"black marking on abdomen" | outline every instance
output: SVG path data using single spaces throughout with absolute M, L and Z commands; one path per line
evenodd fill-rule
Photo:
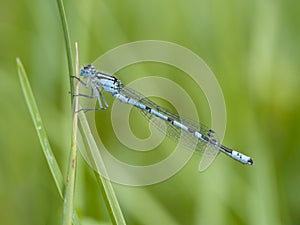
M 168 123 L 169 122 L 172 124 L 174 124 L 174 120 L 168 117 L 167 121 L 168 119 Z
M 147 110 L 150 114 L 152 109 L 150 107 L 146 106 L 146 112 Z
M 232 149 L 230 149 L 223 145 L 221 145 L 221 148 L 225 151 L 231 154 L 232 153 Z
M 203 136 L 203 139 L 208 143 L 209 142 L 209 138 L 207 136 Z

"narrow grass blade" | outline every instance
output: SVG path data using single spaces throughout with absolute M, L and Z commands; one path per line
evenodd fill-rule
M 73 67 L 72 52 L 71 44 L 70 40 L 70 36 L 69 34 L 67 21 L 66 14 L 64 9 L 64 5 L 62 0 L 57 0 L 57 3 L 61 20 L 63 29 L 65 42 L 67 57 L 69 73 L 70 85 L 71 96 L 71 100 L 72 108 L 74 108 L 73 103 L 73 99 L 74 88 L 73 81 L 71 77 L 72 76 L 74 75 Z
M 73 113 L 73 125 L 71 147 L 69 158 L 66 185 L 65 193 L 64 198 L 63 221 L 62 222 L 63 225 L 71 225 L 72 221 L 72 217 L 74 209 L 74 205 L 75 183 L 76 174 L 77 154 L 77 131 L 78 113 Z M 76 76 L 77 78 L 79 73 L 78 56 L 78 46 L 76 41 L 75 45 L 76 53 Z M 75 112 L 78 111 L 78 98 L 75 98 L 74 101 L 75 102 L 74 107 Z M 76 79 L 76 87 L 75 94 L 78 95 L 79 82 Z
M 62 174 L 59 168 L 58 164 L 52 151 L 48 139 L 47 134 L 41 119 L 39 111 L 28 80 L 27 75 L 23 66 L 20 59 L 17 57 L 17 68 L 21 86 L 27 105 L 29 110 L 40 142 L 42 147 L 43 152 L 45 156 L 52 175 L 59 193 L 60 197 L 63 198 L 64 183 Z M 80 224 L 77 214 L 74 213 L 73 218 L 73 223 L 76 225 Z
M 101 175 L 107 175 L 105 167 L 101 157 L 99 154 L 95 154 L 93 153 L 98 152 L 98 148 L 96 142 L 90 129 L 88 121 L 85 113 L 82 111 L 78 113 L 79 115 L 79 133 L 82 143 L 80 147 L 86 149 L 85 151 L 91 154 L 89 163 L 94 164 L 91 166 L 104 174 L 100 175 L 100 174 L 94 171 L 97 181 L 102 192 L 102 194 L 112 222 L 113 224 L 122 225 L 126 224 L 126 223 L 117 198 L 111 182 Z

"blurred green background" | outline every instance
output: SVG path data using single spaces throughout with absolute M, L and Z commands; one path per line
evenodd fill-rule
M 198 172 L 199 157 L 194 157 L 178 174 L 164 182 L 146 187 L 130 187 L 114 184 L 126 221 L 130 224 L 252 224 L 260 225 L 300 224 L 300 153 L 299 148 L 300 128 L 300 99 L 298 95 L 300 86 L 300 2 L 289 0 L 244 1 L 232 0 L 227 1 L 165 0 L 161 1 L 105 0 L 68 1 L 65 5 L 72 42 L 79 41 L 81 64 L 91 63 L 100 55 L 119 45 L 134 41 L 153 39 L 173 42 L 188 48 L 204 59 L 214 72 L 222 88 L 227 107 L 227 127 L 224 143 L 252 156 L 256 162 L 253 167 L 241 165 L 225 156 L 219 156 L 211 167 L 203 173 Z M 71 117 L 68 73 L 64 41 L 56 1 L 13 1 L 2 1 L 0 12 L 0 205 L 0 224 L 61 224 L 62 203 L 51 176 L 20 88 L 15 59 L 20 57 L 26 68 L 52 147 L 63 172 L 65 172 L 71 136 Z M 79 156 L 76 186 L 76 208 L 84 225 L 110 221 L 93 173 L 83 159 Z M 146 73 L 137 72 L 139 68 L 129 68 L 136 74 L 123 81 L 124 83 L 152 72 L 171 74 L 165 69 L 145 65 Z M 103 133 L 104 142 L 116 148 L 120 145 L 110 130 Z M 203 113 L 205 123 L 209 110 L 199 102 L 199 114 Z M 109 111 L 97 121 L 109 125 Z M 125 159 L 127 154 L 125 149 L 121 156 Z M 120 70 L 118 78 L 125 78 Z

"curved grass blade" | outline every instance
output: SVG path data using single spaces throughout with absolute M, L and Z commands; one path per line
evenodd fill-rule
M 23 66 L 20 59 L 17 57 L 17 68 L 21 86 L 25 99 L 37 133 L 40 142 L 50 170 L 57 188 L 59 193 L 60 197 L 63 198 L 64 183 L 62 174 L 60 170 L 57 162 L 51 148 L 50 144 L 48 140 L 47 134 L 41 119 L 39 111 L 28 80 L 27 75 Z M 73 222 L 75 225 L 79 225 L 80 222 L 76 213 L 73 213 Z
M 74 107 L 73 103 L 73 99 L 74 87 L 72 78 L 71 78 L 74 74 L 73 68 L 72 51 L 70 37 L 68 29 L 68 27 L 66 15 L 64 8 L 64 5 L 62 0 L 57 0 L 58 10 L 59 8 L 59 14 L 61 19 L 65 42 L 67 57 L 68 66 L 70 83 L 71 100 L 72 108 Z
M 78 140 L 80 148 L 85 148 L 85 152 L 87 152 L 91 155 L 89 157 L 92 168 L 97 168 L 98 171 L 101 171 L 102 176 L 98 172 L 94 171 L 99 186 L 101 190 L 107 208 L 111 219 L 111 223 L 118 225 L 126 225 L 126 223 L 115 193 L 112 184 L 109 179 L 105 178 L 102 174 L 107 174 L 105 166 L 100 154 L 97 154 L 99 151 L 88 122 L 86 115 L 83 111 L 78 112 L 79 123 Z

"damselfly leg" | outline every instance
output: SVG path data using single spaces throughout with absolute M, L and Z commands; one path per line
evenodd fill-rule
M 83 108 L 76 111 L 76 113 L 80 112 L 81 111 L 88 112 L 86 111 L 100 110 L 104 110 L 108 108 L 109 106 L 99 87 L 98 87 L 92 84 L 90 79 L 87 80 L 87 82 L 82 81 L 81 79 L 75 76 L 72 76 L 72 78 L 74 78 L 78 80 L 81 84 L 87 88 L 90 86 L 91 86 L 91 93 L 90 95 L 86 94 L 82 94 L 80 93 L 76 95 L 74 95 L 72 96 L 79 97 L 83 97 L 92 99 L 96 97 L 99 105 L 99 108 Z M 104 103 L 104 108 L 103 106 Z M 102 103 L 103 101 L 103 105 Z

